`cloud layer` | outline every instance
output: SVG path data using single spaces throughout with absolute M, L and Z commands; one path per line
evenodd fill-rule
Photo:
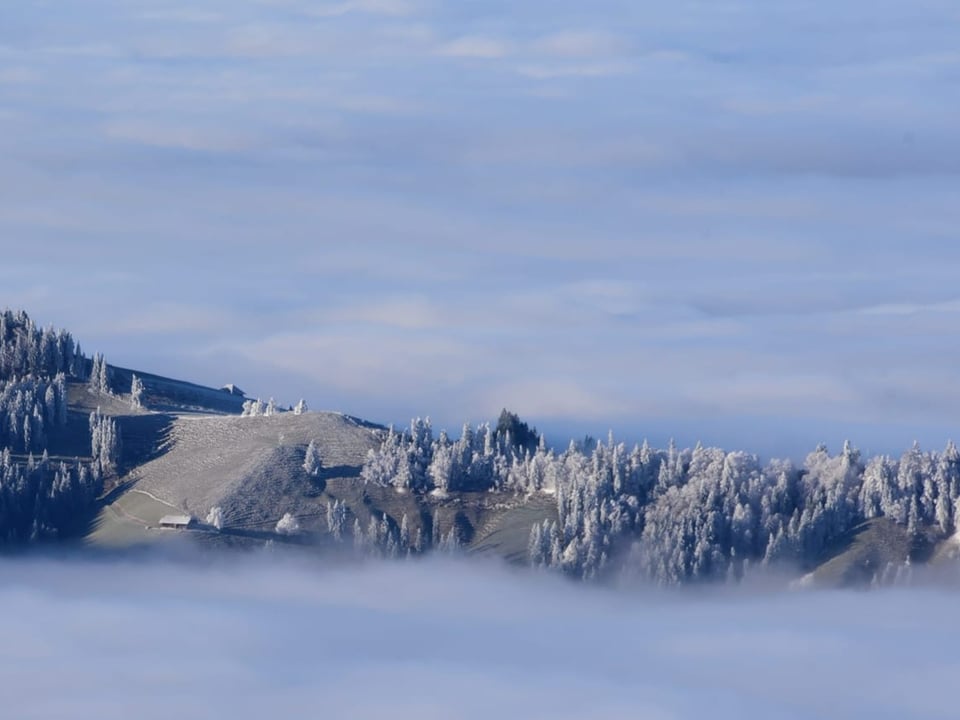
M 496 566 L 434 562 L 340 567 L 271 556 L 208 560 L 198 565 L 143 558 L 127 561 L 3 561 L 0 595 L 0 696 L 6 715 L 19 718 L 164 718 L 174 712 L 183 718 L 288 716 L 427 718 L 737 718 L 747 714 L 775 718 L 948 718 L 956 715 L 952 680 L 958 670 L 954 650 L 960 638 L 953 616 L 955 597 L 934 591 L 857 593 L 672 595 L 590 589 L 552 578 L 516 574 Z
M 854 3 L 829 10 L 801 2 L 684 4 L 543 2 L 471 4 L 393 0 L 148 2 L 69 1 L 55 14 L 23 2 L 0 11 L 0 232 L 2 301 L 71 329 L 115 362 L 212 383 L 235 382 L 254 392 L 396 422 L 427 411 L 447 427 L 488 417 L 505 404 L 545 426 L 604 432 L 749 444 L 757 419 L 784 432 L 759 450 L 794 452 L 841 432 L 875 449 L 893 450 L 916 438 L 940 444 L 954 429 L 956 340 L 948 329 L 958 308 L 952 269 L 960 259 L 954 186 L 959 169 L 957 11 L 949 1 Z

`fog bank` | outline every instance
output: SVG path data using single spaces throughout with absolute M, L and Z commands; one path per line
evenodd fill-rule
M 0 705 L 10 718 L 261 718 L 265 717 L 390 718 L 774 718 L 945 718 L 957 715 L 952 680 L 960 671 L 955 649 L 960 643 L 955 594 L 931 589 L 858 593 L 653 594 L 588 588 L 559 579 L 478 564 L 435 561 L 344 567 L 267 556 L 191 564 L 140 558 L 135 561 L 3 560 L 0 565 Z

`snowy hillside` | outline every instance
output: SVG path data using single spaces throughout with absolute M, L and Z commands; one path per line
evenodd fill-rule
M 116 523 L 149 526 L 171 511 L 181 511 L 204 519 L 212 507 L 221 507 L 224 526 L 231 530 L 272 530 L 285 512 L 301 518 L 308 525 L 326 511 L 323 489 L 329 480 L 357 477 L 367 452 L 379 444 L 376 431 L 336 413 L 309 413 L 298 415 L 289 412 L 268 417 L 210 416 L 186 415 L 175 417 L 165 430 L 155 458 L 134 468 L 121 479 L 125 491 L 101 515 L 99 529 L 91 536 L 94 540 L 117 537 Z M 306 448 L 312 440 L 322 449 L 323 467 L 315 478 L 303 468 Z M 135 513 L 127 507 L 132 498 L 142 506 Z
M 338 413 L 309 411 L 303 403 L 285 410 L 271 400 L 248 399 L 237 387 L 212 388 L 110 365 L 100 354 L 87 357 L 66 331 L 37 328 L 25 313 L 0 314 L 0 540 L 12 544 L 83 537 L 87 544 L 119 547 L 177 539 L 217 545 L 261 546 L 267 542 L 342 546 L 360 553 L 392 557 L 438 550 L 482 553 L 588 580 L 632 580 L 668 584 L 717 580 L 738 581 L 760 569 L 777 565 L 817 585 L 887 584 L 909 576 L 916 565 L 954 562 L 960 511 L 960 450 L 950 442 L 943 451 L 924 451 L 916 444 L 899 457 L 865 457 L 849 442 L 836 455 L 820 445 L 799 464 L 721 448 L 628 446 L 615 441 L 572 443 L 560 453 L 516 415 L 504 410 L 496 424 L 464 425 L 457 438 L 419 418 L 400 431 Z

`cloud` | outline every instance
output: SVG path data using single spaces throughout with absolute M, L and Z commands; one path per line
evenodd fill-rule
M 587 12 L 575 3 L 467 3 L 279 0 L 136 4 L 91 0 L 83 13 L 21 2 L 0 29 L 3 100 L 0 116 L 0 240 L 5 303 L 28 308 L 42 322 L 66 326 L 119 364 L 219 380 L 225 371 L 241 386 L 278 396 L 394 422 L 428 412 L 452 426 L 488 413 L 491 390 L 566 419 L 579 409 L 601 426 L 629 435 L 682 433 L 723 425 L 731 444 L 751 449 L 756 436 L 743 413 L 762 418 L 776 452 L 798 452 L 849 420 L 896 452 L 916 436 L 940 440 L 953 426 L 952 362 L 960 342 L 943 328 L 953 311 L 952 269 L 960 260 L 955 179 L 960 165 L 954 9 L 942 3 L 870 5 L 854 3 L 839 9 L 787 2 L 704 6 L 693 16 L 682 7 L 601 0 Z M 183 318 L 180 334 L 164 318 Z M 816 29 L 816 44 L 796 29 Z
M 321 310 L 318 314 L 321 321 L 325 323 L 352 324 L 358 323 L 369 324 L 394 328 L 421 329 L 436 327 L 448 324 L 452 318 L 439 307 L 422 296 L 388 298 L 378 303 L 352 303 L 342 307 Z
M 635 406 L 624 402 L 623 398 L 616 393 L 598 392 L 593 386 L 591 367 L 583 367 L 582 379 L 532 377 L 528 376 L 515 381 L 508 381 L 488 387 L 477 393 L 471 404 L 478 406 L 482 413 L 482 418 L 492 418 L 498 415 L 502 408 L 509 407 L 529 418 L 548 418 L 553 421 L 604 422 L 636 410 Z
M 223 328 L 236 326 L 240 324 L 237 317 L 217 308 L 206 308 L 195 305 L 169 301 L 119 310 L 114 313 L 110 321 L 112 326 L 116 331 L 130 336 L 167 334 L 171 335 L 190 334 L 209 334 Z
M 464 36 L 441 45 L 438 49 L 438 54 L 452 57 L 486 59 L 495 59 L 504 57 L 510 54 L 510 47 L 506 42 L 493 38 L 478 36 Z
M 517 69 L 518 74 L 534 79 L 541 80 L 563 78 L 598 78 L 622 75 L 632 72 L 633 68 L 631 64 L 626 62 L 587 62 L 585 63 L 546 64 L 539 63 L 519 65 Z
M 104 130 L 109 137 L 122 141 L 138 143 L 159 148 L 221 153 L 234 153 L 250 149 L 256 141 L 251 135 L 218 128 L 208 128 L 195 126 L 166 124 L 134 119 L 132 120 L 117 120 L 106 126 Z
M 619 76 L 633 72 L 634 64 L 627 50 L 627 45 L 622 38 L 610 32 L 585 30 L 569 30 L 539 37 L 529 44 L 528 56 L 533 59 L 518 65 L 517 71 L 520 75 L 537 80 L 549 80 L 567 78 L 598 78 Z
M 385 94 L 375 94 L 353 95 L 345 94 L 329 98 L 331 104 L 339 108 L 350 112 L 368 114 L 403 115 L 410 115 L 424 112 L 424 107 L 420 104 L 412 102 L 393 96 Z
M 335 17 L 352 13 L 358 13 L 396 17 L 403 17 L 416 13 L 419 8 L 419 3 L 408 0 L 347 0 L 343 2 L 320 4 L 308 4 L 304 11 L 316 17 Z
M 532 48 L 534 52 L 565 57 L 585 57 L 610 56 L 622 54 L 626 49 L 624 40 L 609 32 L 583 31 L 566 31 L 545 36 L 534 41 Z
M 0 84 L 21 85 L 32 83 L 39 79 L 39 75 L 37 71 L 28 67 L 19 66 L 0 68 Z
M 198 23 L 202 24 L 219 22 L 225 19 L 223 13 L 195 8 L 165 8 L 161 9 L 147 10 L 140 13 L 141 18 L 148 21 L 167 22 L 176 22 L 188 24 Z
M 421 406 L 462 382 L 464 369 L 476 361 L 470 344 L 440 335 L 409 332 L 401 326 L 391 331 L 383 327 L 373 328 L 348 326 L 297 333 L 278 334 L 239 345 L 229 344 L 238 353 L 258 362 L 268 364 L 274 368 L 296 373 L 315 382 L 354 394 L 355 398 L 380 398 L 383 402 L 399 400 Z M 431 392 L 423 392 L 426 384 L 430 384 Z
M 308 57 L 322 51 L 330 40 L 320 28 L 303 26 L 294 26 L 283 23 L 252 22 L 231 29 L 227 32 L 222 48 L 213 47 L 228 56 L 254 59 Z M 199 48 L 200 53 L 204 52 L 203 48 Z
M 949 301 L 930 303 L 895 303 L 875 305 L 863 308 L 857 311 L 865 315 L 911 316 L 921 313 L 947 313 L 951 314 L 960 312 L 960 300 L 949 300 Z
M 787 594 L 772 592 L 661 594 L 632 590 L 603 590 L 488 564 L 437 561 L 355 566 L 276 554 L 208 558 L 194 563 L 153 557 L 89 561 L 4 560 L 0 602 L 0 628 L 6 637 L 0 656 L 0 698 L 7 714 L 20 718 L 163 718 L 176 706 L 181 717 L 254 718 L 318 713 L 331 717 L 458 718 L 486 720 L 492 717 L 575 718 L 740 718 L 746 706 L 755 714 L 789 720 L 837 714 L 850 719 L 887 717 L 950 718 L 956 709 L 950 681 L 958 667 L 952 654 L 960 635 L 950 622 L 953 595 L 935 591 Z
M 118 59 L 124 54 L 117 45 L 108 43 L 96 44 L 77 42 L 65 45 L 51 45 L 40 48 L 40 52 L 46 55 L 66 57 L 73 57 L 89 59 Z

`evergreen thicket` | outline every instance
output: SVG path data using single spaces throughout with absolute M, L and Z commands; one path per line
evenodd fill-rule
M 704 447 L 654 449 L 646 443 L 630 448 L 611 439 L 588 450 L 572 442 L 563 453 L 548 449 L 541 438 L 534 451 L 512 442 L 508 434 L 494 431 L 488 425 L 464 426 L 460 438 L 452 441 L 444 432 L 435 438 L 429 420 L 416 419 L 405 432 L 388 431 L 378 451 L 371 451 L 361 473 L 364 481 L 408 492 L 443 495 L 467 491 L 550 495 L 555 502 L 557 516 L 534 525 L 529 536 L 529 561 L 536 566 L 558 569 L 577 577 L 592 578 L 625 570 L 667 584 L 718 577 L 740 577 L 751 564 L 786 562 L 809 566 L 851 529 L 869 519 L 886 516 L 915 534 L 932 530 L 942 535 L 955 532 L 960 491 L 960 453 L 952 442 L 941 452 L 925 452 L 915 445 L 898 459 L 882 455 L 864 460 L 848 442 L 836 456 L 820 445 L 799 466 L 781 459 L 762 463 L 755 454 Z M 385 521 L 367 531 L 364 543 L 399 543 L 398 532 L 390 530 Z
M 119 438 L 115 422 L 97 413 L 90 420 L 93 463 L 84 463 L 79 460 L 54 462 L 49 459 L 48 445 L 50 434 L 68 424 L 67 380 L 90 380 L 97 390 L 107 390 L 108 368 L 99 355 L 89 364 L 69 333 L 62 330 L 38 328 L 25 312 L 0 311 L 0 542 L 23 542 L 46 537 L 61 537 L 79 531 L 89 517 L 102 488 L 102 471 L 114 468 L 119 458 Z

